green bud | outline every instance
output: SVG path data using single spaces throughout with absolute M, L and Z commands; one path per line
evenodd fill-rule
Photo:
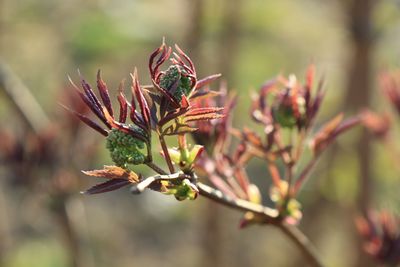
M 146 157 L 140 150 L 145 148 L 145 143 L 141 140 L 134 137 L 126 133 L 116 129 L 112 129 L 107 137 L 106 147 L 109 151 L 111 157 L 113 161 L 117 166 L 126 168 L 128 164 L 132 164 L 136 165 L 141 164 L 145 161 Z M 142 131 L 139 127 L 133 126 L 135 131 Z
M 185 77 L 186 71 L 177 65 L 171 65 L 165 72 L 165 74 L 161 76 L 160 82 L 160 86 L 164 89 L 169 90 L 175 83 L 179 77 L 180 76 L 180 81 L 179 79 L 178 85 L 173 95 L 176 100 L 180 102 L 182 98 L 182 95 L 188 96 L 192 90 L 191 86 L 191 82 L 189 78 L 186 75 Z M 179 75 L 179 70 L 181 74 L 182 75 Z
M 196 199 L 197 195 L 197 192 L 190 186 L 190 182 L 187 181 L 189 180 L 184 180 L 181 185 L 177 186 L 176 190 L 177 189 L 175 194 L 174 195 L 177 200 L 182 201 L 187 199 L 192 200 Z
M 287 128 L 291 128 L 295 126 L 297 124 L 298 120 L 295 115 L 294 112 L 292 104 L 289 96 L 284 96 L 279 102 L 275 107 L 274 105 L 272 112 L 273 112 L 273 116 L 276 122 L 282 127 Z M 301 114 L 300 121 L 305 115 L 305 102 L 303 98 L 298 96 L 297 101 L 297 105 L 299 110 L 300 116 Z
M 180 201 L 187 200 L 185 199 L 193 200 L 197 198 L 198 193 L 190 182 L 189 180 L 185 179 L 178 184 L 169 182 L 165 182 L 164 186 L 168 189 L 162 193 L 169 195 L 174 195 L 177 200 Z

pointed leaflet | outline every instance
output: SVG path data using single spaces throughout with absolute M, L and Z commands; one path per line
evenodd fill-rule
M 112 127 L 130 135 L 143 141 L 146 143 L 148 143 L 148 136 L 144 135 L 137 131 L 134 131 L 133 129 L 126 125 L 118 122 L 113 119 L 110 115 L 105 107 L 104 106 L 103 111 L 107 120 Z
M 91 102 L 97 109 L 101 111 L 102 110 L 102 106 L 100 102 L 95 94 L 91 88 L 91 86 L 82 78 L 81 82 L 82 88 L 83 88 L 86 95 Z
M 180 125 L 173 127 L 175 126 L 171 125 L 164 130 L 162 134 L 168 136 L 181 134 L 185 133 L 189 133 L 193 132 L 197 130 L 197 128 L 194 128 L 187 125 Z
M 158 124 L 160 125 L 158 126 L 163 126 L 172 120 L 186 113 L 187 111 L 187 109 L 175 109 L 177 110 L 173 110 L 167 113 L 164 118 L 161 119 Z
M 159 97 L 152 94 L 151 94 L 149 90 L 142 90 L 142 92 L 144 96 L 149 107 L 150 111 L 151 126 L 154 130 L 155 129 L 158 122 L 157 111 L 156 100 Z
M 315 72 L 315 68 L 314 64 L 310 64 L 308 68 L 306 74 L 306 83 L 305 88 L 306 90 L 304 98 L 305 98 L 305 104 L 306 108 L 308 108 L 310 104 L 311 92 L 314 80 Z
M 137 73 L 137 69 L 135 68 L 133 76 L 131 73 L 132 81 L 132 88 L 137 100 L 141 110 L 142 117 L 145 123 L 148 127 L 149 130 L 151 125 L 150 120 L 150 111 L 145 98 L 144 97 L 139 84 Z
M 215 113 L 208 113 L 210 114 L 205 114 L 189 116 L 185 116 L 185 122 L 195 121 L 206 120 L 210 120 L 222 118 L 224 117 L 224 115 Z
M 131 184 L 131 182 L 127 180 L 123 179 L 113 179 L 111 180 L 107 180 L 109 181 L 99 184 L 98 184 L 83 192 L 85 194 L 96 194 L 108 192 L 116 190 L 120 188 Z
M 196 73 L 194 65 L 190 58 L 183 52 L 177 44 L 175 44 L 175 48 L 178 52 L 180 56 L 181 56 L 188 62 L 190 66 L 191 74 L 194 74 L 195 76 Z M 177 58 L 180 59 L 180 57 Z
M 96 123 L 84 115 L 81 114 L 75 111 L 74 111 L 63 105 L 61 105 L 62 107 L 72 114 L 76 116 L 84 123 L 101 134 L 105 136 L 109 135 L 108 134 L 107 130 L 104 129 Z
M 92 100 L 86 93 L 82 93 L 80 89 L 76 86 L 70 77 L 68 77 L 70 82 L 74 88 L 76 93 L 77 93 L 82 100 L 90 109 L 108 128 L 112 128 L 111 127 L 107 122 L 102 112 L 101 108 L 99 109 L 95 103 Z
M 306 111 L 308 122 L 310 125 L 317 114 L 320 106 L 323 100 L 325 93 L 322 89 L 323 89 L 324 81 L 322 78 L 319 82 L 316 95 L 313 102 L 311 104 L 311 99 L 310 102 L 309 107 L 307 107 Z
M 341 113 L 332 119 L 321 128 L 315 135 L 311 143 L 312 149 L 315 155 L 319 154 L 327 145 L 332 135 L 335 130 L 339 125 L 343 119 L 343 113 Z
M 108 179 L 125 179 L 133 183 L 137 182 L 139 181 L 139 177 L 135 172 L 127 170 L 117 166 L 104 166 L 104 169 L 87 171 L 81 171 L 86 175 L 96 177 L 100 177 Z
M 185 116 L 197 116 L 214 113 L 214 114 L 218 114 L 216 113 L 225 109 L 222 107 L 201 107 L 199 108 L 193 108 L 188 111 Z
M 119 88 L 119 93 L 117 97 L 120 107 L 119 122 L 121 123 L 125 123 L 126 121 L 128 109 L 128 104 L 125 96 L 123 92 L 123 82 L 121 82 Z
M 197 90 L 212 82 L 221 77 L 221 74 L 213 74 L 215 75 L 211 75 L 204 78 L 198 81 L 196 85 L 195 90 Z
M 158 74 L 159 70 L 159 68 L 170 56 L 172 51 L 171 47 L 168 47 L 166 46 L 164 40 L 162 44 L 162 45 L 153 52 L 150 57 L 149 62 L 149 68 L 152 79 L 155 79 Z M 163 51 L 162 52 L 155 65 L 153 67 L 155 58 L 159 55 L 161 51 Z
M 160 87 L 157 83 L 153 81 L 153 84 L 158 91 L 165 97 L 161 100 L 164 100 L 164 102 L 166 97 L 167 102 L 164 103 L 164 105 L 167 105 L 172 104 L 173 109 L 174 108 L 178 108 L 179 106 L 179 104 L 175 99 L 172 94 L 171 94 L 166 90 Z M 163 105 L 162 103 L 161 105 Z
M 191 102 L 196 101 L 202 100 L 206 98 L 209 98 L 216 97 L 222 94 L 220 93 L 222 92 L 212 91 L 208 89 L 203 89 L 201 90 L 195 91 L 190 97 Z
M 267 106 L 266 102 L 266 98 L 269 93 L 276 88 L 275 87 L 277 80 L 275 79 L 271 79 L 273 80 L 266 81 L 261 87 L 259 95 L 259 106 L 262 112 L 264 112 Z
M 109 94 L 107 87 L 104 81 L 102 80 L 101 76 L 101 72 L 102 71 L 98 70 L 97 77 L 97 85 L 100 95 L 101 98 L 110 115 L 113 116 L 113 111 Z
M 181 108 L 189 108 L 189 104 L 190 106 L 188 99 L 185 95 L 182 95 L 181 104 L 180 103 Z

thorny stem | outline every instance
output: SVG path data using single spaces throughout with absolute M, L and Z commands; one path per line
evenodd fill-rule
M 175 172 L 168 150 L 164 137 L 161 133 L 159 136 L 159 140 L 164 154 L 165 159 L 167 163 L 170 173 L 174 173 Z

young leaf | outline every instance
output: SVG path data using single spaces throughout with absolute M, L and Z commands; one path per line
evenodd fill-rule
M 122 179 L 113 179 L 111 180 L 107 180 L 109 181 L 99 184 L 98 184 L 83 192 L 85 194 L 96 194 L 108 192 L 116 190 L 120 188 L 128 185 L 132 183 L 128 180 Z

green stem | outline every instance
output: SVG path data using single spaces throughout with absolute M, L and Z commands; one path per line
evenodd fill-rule
M 170 173 L 174 173 L 175 172 L 173 164 L 169 154 L 167 146 L 163 135 L 159 135 L 159 139 L 164 155 L 166 161 L 169 169 Z

